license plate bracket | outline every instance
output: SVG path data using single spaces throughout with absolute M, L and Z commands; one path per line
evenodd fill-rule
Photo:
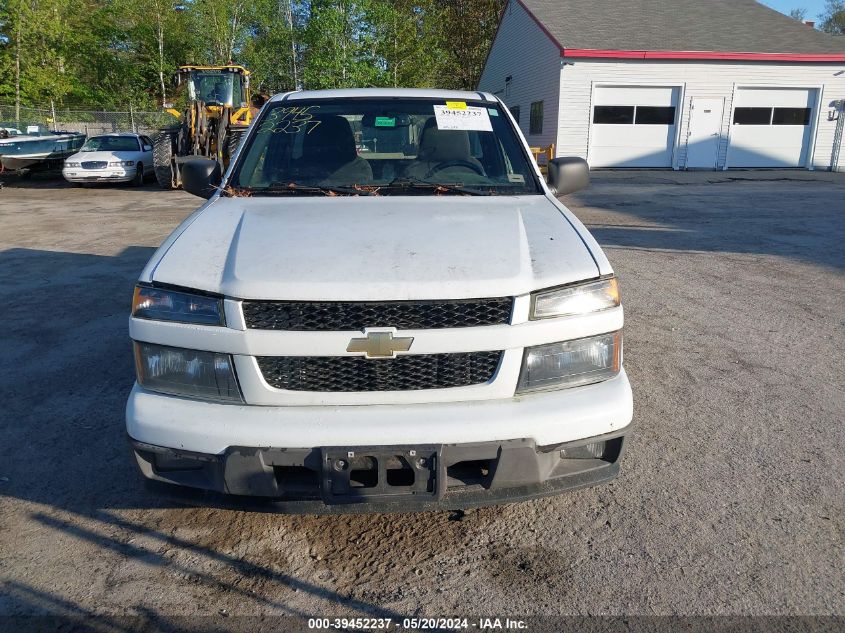
M 321 449 L 321 490 L 324 503 L 333 504 L 383 500 L 395 501 L 404 499 L 435 500 L 441 495 L 441 483 L 446 479 L 441 474 L 441 447 L 433 445 L 420 446 L 366 447 L 325 447 Z

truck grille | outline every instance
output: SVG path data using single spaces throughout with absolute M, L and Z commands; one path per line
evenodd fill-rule
M 485 383 L 492 379 L 499 364 L 502 352 L 487 352 L 455 353 L 399 356 L 395 358 L 372 360 L 355 356 L 333 357 L 258 357 L 257 361 L 265 381 L 274 388 L 297 391 L 338 392 L 405 391 L 471 386 Z
M 84 169 L 105 169 L 108 165 L 107 161 L 83 161 L 80 166 Z
M 443 301 L 344 302 L 245 301 L 242 305 L 247 328 L 269 330 L 324 331 L 360 330 L 369 327 L 394 327 L 400 329 L 429 329 L 483 326 L 509 323 L 513 302 L 513 297 Z

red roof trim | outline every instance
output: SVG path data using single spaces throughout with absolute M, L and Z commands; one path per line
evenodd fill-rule
M 693 60 L 753 61 L 798 62 L 845 62 L 845 53 L 813 54 L 787 53 L 735 52 L 703 51 L 644 51 L 561 48 L 561 56 L 569 58 L 595 58 Z

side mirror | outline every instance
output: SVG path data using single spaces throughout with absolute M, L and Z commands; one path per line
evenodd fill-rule
M 563 196 L 585 188 L 589 185 L 589 165 L 584 159 L 576 157 L 562 157 L 551 159 L 548 163 L 548 170 L 547 183 L 556 197 Z
M 143 150 L 144 152 L 148 152 L 153 150 L 153 147 L 149 145 L 143 145 Z
M 213 196 L 222 180 L 222 172 L 220 164 L 215 159 L 199 158 L 193 158 L 184 162 L 181 167 L 181 178 L 184 190 L 194 195 L 207 199 Z

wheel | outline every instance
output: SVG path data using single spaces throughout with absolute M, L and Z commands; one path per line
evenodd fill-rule
M 131 185 L 135 187 L 143 186 L 144 182 L 144 171 L 143 164 L 139 163 L 136 169 L 136 177 L 132 180 Z
M 173 147 L 173 136 L 171 130 L 162 130 L 154 140 L 153 152 L 154 168 L 156 179 L 160 187 L 167 189 L 174 188 L 173 158 L 174 154 Z
M 243 129 L 230 128 L 228 134 L 226 141 L 225 161 L 227 167 L 236 151 L 245 132 Z

